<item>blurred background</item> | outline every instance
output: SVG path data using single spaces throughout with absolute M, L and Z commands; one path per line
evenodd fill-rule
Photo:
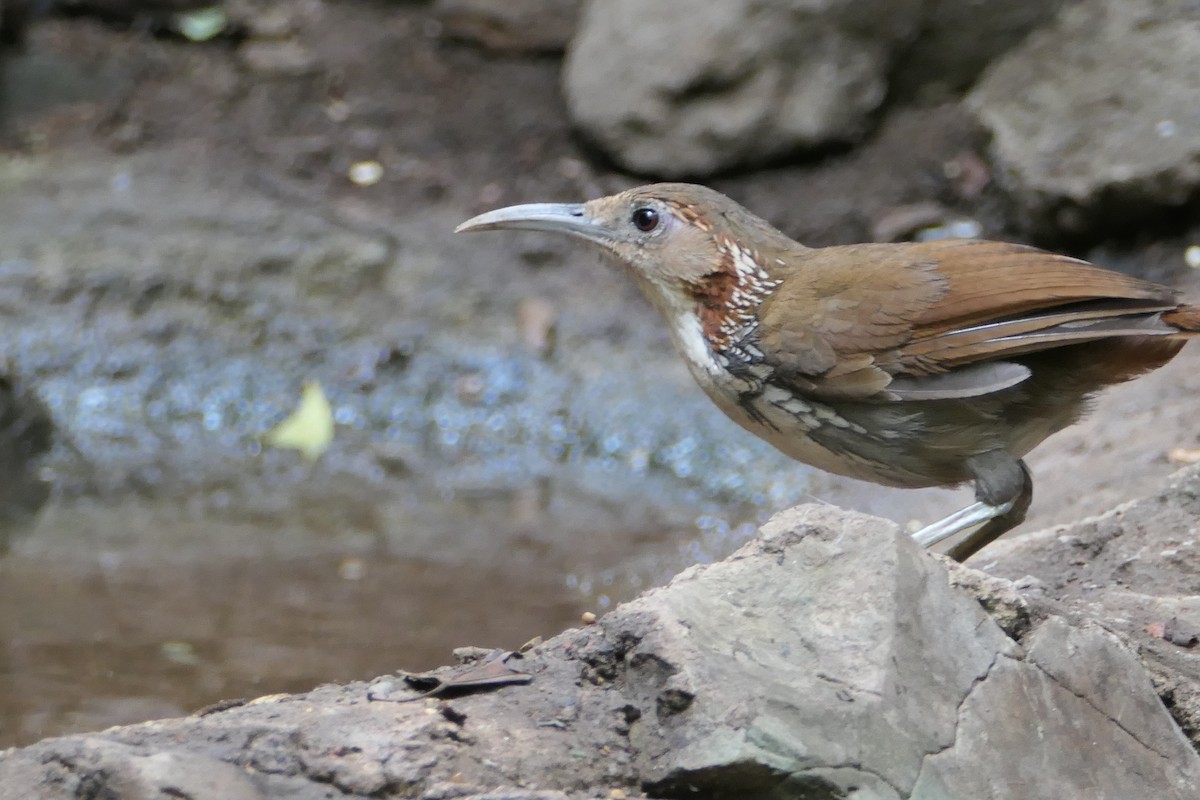
M 771 512 L 801 501 L 830 502 L 918 526 L 960 506 L 970 492 L 888 490 L 814 472 L 788 461 L 728 422 L 693 385 L 657 317 L 619 272 L 559 236 L 454 237 L 455 224 L 486 209 L 518 202 L 583 200 L 658 178 L 699 180 L 719 188 L 808 245 L 975 235 L 1033 242 L 1200 293 L 1200 7 L 1185 0 L 735 0 L 701 5 L 690 0 L 226 0 L 2 0 L 0 17 L 0 748 L 62 733 L 191 712 L 209 703 L 445 664 L 456 645 L 519 647 L 738 547 Z M 1029 460 L 1040 481 L 1026 531 L 1082 517 L 1145 493 L 1179 465 L 1200 458 L 1200 347 L 1192 346 L 1167 369 L 1105 395 L 1091 420 L 1052 439 Z

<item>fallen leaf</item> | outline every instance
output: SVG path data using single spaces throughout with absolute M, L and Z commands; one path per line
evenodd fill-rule
M 402 673 L 402 679 L 420 694 L 398 700 L 368 692 L 368 700 L 378 701 L 409 702 L 425 698 L 479 691 L 506 686 L 528 684 L 533 680 L 532 675 L 519 671 L 507 663 L 510 659 L 519 660 L 521 655 L 508 651 L 495 650 L 487 659 L 462 665 L 439 674 L 427 673 L 418 674 Z
M 211 40 L 225 31 L 229 24 L 229 20 L 225 11 L 219 4 L 210 7 L 202 8 L 178 14 L 174 19 L 174 25 L 181 35 L 192 42 L 203 42 Z
M 334 422 L 331 406 L 319 383 L 313 381 L 305 384 L 302 391 L 300 402 L 295 411 L 264 436 L 263 443 L 275 448 L 299 450 L 308 461 L 316 461 L 329 447 L 334 437 Z

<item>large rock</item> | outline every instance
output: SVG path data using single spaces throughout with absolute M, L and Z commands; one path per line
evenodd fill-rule
M 987 563 L 988 572 L 1012 580 L 1031 601 L 1053 602 L 1081 619 L 1097 620 L 1123 639 L 1128 647 L 1139 654 L 1158 691 L 1193 742 L 1200 747 L 1200 593 L 1197 555 L 1200 551 L 1200 466 L 1180 471 L 1159 494 L 1121 506 L 1095 518 L 999 542 L 988 548 L 977 560 Z
M 684 797 L 699 789 L 701 796 L 858 797 L 869 798 L 1188 797 L 1200 778 L 1200 760 L 1169 717 L 1134 657 L 1112 636 L 1094 627 L 1073 628 L 1054 616 L 1026 636 L 1026 649 L 1016 646 L 981 609 L 950 588 L 941 569 L 903 537 L 883 536 L 870 518 L 810 507 L 785 512 L 762 529 L 759 540 L 722 565 L 685 574 L 668 588 L 625 607 L 620 639 L 639 642 L 626 653 L 628 688 L 640 709 L 655 701 L 658 724 L 631 730 L 641 777 L 653 796 Z M 776 555 L 764 573 L 758 557 Z
M 638 0 L 604 0 L 587 4 L 565 65 L 564 86 L 571 117 L 582 132 L 621 165 L 637 172 L 668 176 L 701 175 L 740 164 L 761 163 L 803 147 L 856 139 L 885 95 L 887 70 L 896 47 L 911 37 L 919 21 L 920 0 L 737 0 L 702 4 L 684 0 L 664 0 L 649 7 Z
M 1116 797 L 1193 798 L 1200 781 L 1200 760 L 1163 707 L 1134 656 L 1111 633 L 1046 614 L 1012 629 L 1023 641 L 1012 640 L 975 599 L 979 585 L 1004 583 L 956 565 L 953 585 L 941 565 L 886 522 L 811 505 L 782 513 L 727 562 L 686 571 L 669 585 L 619 608 L 592 628 L 567 632 L 509 663 L 533 675 L 533 684 L 414 703 L 370 702 L 364 684 L 320 688 L 306 695 L 269 697 L 196 716 L 56 739 L 0 754 L 0 798 L 188 796 L 193 800 L 402 796 L 427 800 L 455 798 L 545 800 L 609 796 L 673 798 L 1009 798 Z M 1021 605 L 1020 596 L 1009 594 L 1001 605 Z
M 1019 650 L 968 596 L 950 589 L 938 564 L 872 518 L 804 506 L 778 516 L 760 531 L 760 539 L 723 564 L 682 573 L 668 588 L 650 593 L 604 622 L 609 639 L 638 642 L 626 652 L 626 688 L 637 708 L 655 708 L 654 718 L 630 730 L 640 774 L 658 796 L 686 796 L 690 786 L 714 796 L 762 796 L 775 789 L 826 791 L 832 798 L 858 785 L 881 797 L 907 797 L 929 755 L 954 745 L 959 706 L 1001 657 L 1017 658 Z M 687 698 L 687 708 L 676 710 L 675 698 Z
M 1039 230 L 1063 229 L 1072 234 L 1117 221 L 1126 225 L 1187 201 L 1200 186 L 1200 128 L 1196 116 L 1200 69 L 1200 6 L 1188 0 L 1089 0 L 1067 8 L 1053 25 L 1035 34 L 992 66 L 967 100 L 982 124 L 990 131 L 997 176 L 1014 198 L 1028 225 Z

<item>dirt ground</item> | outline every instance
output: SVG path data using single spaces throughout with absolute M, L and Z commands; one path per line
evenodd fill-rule
M 372 488 L 299 492 L 285 469 L 242 477 L 227 454 L 189 458 L 190 450 L 164 452 L 153 476 L 113 447 L 89 446 L 89 434 L 60 412 L 55 421 L 75 444 L 55 449 L 60 485 L 31 536 L 0 561 L 6 669 L 0 669 L 0 745 L 186 710 L 230 695 L 306 689 L 313 684 L 441 663 L 451 646 L 469 643 L 519 645 L 524 637 L 555 632 L 585 609 L 624 599 L 692 559 L 719 557 L 746 535 L 745 523 L 806 495 L 906 522 L 935 518 L 968 497 L 967 491 L 896 492 L 792 469 L 710 411 L 670 351 L 667 336 L 630 284 L 563 244 L 534 237 L 462 242 L 449 233 L 457 221 L 510 201 L 585 199 L 641 181 L 610 169 L 572 135 L 559 93 L 557 58 L 497 56 L 444 37 L 426 5 L 344 1 L 294 12 L 290 35 L 305 58 L 285 70 L 250 64 L 235 40 L 194 44 L 85 17 L 35 21 L 23 50 L 8 55 L 0 107 L 12 194 L 0 224 L 1 255 L 36 265 L 38 314 L 67 314 L 64 295 L 114 274 L 125 276 L 98 305 L 153 294 L 146 276 L 178 263 L 165 281 L 236 317 L 264 292 L 268 309 L 288 306 L 296 262 L 311 264 L 299 299 L 321 312 L 287 321 L 296 345 L 272 358 L 296 361 L 293 385 L 342 341 L 369 341 L 388 322 L 400 363 L 424 347 L 458 369 L 475 347 L 522 353 L 522 326 L 514 310 L 533 297 L 553 306 L 556 360 L 520 405 L 544 423 L 550 415 L 537 387 L 564 385 L 569 398 L 601 390 L 643 402 L 603 420 L 613 428 L 656 427 L 649 461 L 665 465 L 666 430 L 699 420 L 709 460 L 649 478 L 628 467 L 639 456 L 584 460 L 574 481 L 589 491 L 542 491 L 538 473 L 482 447 L 468 464 L 489 476 L 453 501 L 470 509 L 443 507 L 419 476 L 439 470 L 462 476 L 465 464 L 405 442 L 374 461 L 398 466 Z M 984 144 L 960 108 L 950 105 L 890 110 L 863 146 L 712 182 L 805 243 L 818 245 L 867 240 L 883 231 L 903 232 L 914 204 L 935 200 L 947 216 L 977 219 L 988 237 L 1020 238 L 998 189 L 965 186 L 947 163 L 981 165 Z M 1052 439 L 1029 459 L 1039 483 L 1026 531 L 1087 516 L 1148 493 L 1200 445 L 1200 346 L 1192 346 L 1165 370 L 1105 395 L 1088 421 Z M 1200 276 L 1184 267 L 1183 249 L 1200 240 L 1198 227 L 1096 246 L 1087 254 L 1104 264 L 1171 282 L 1200 298 Z M 255 260 L 253 286 L 221 264 L 273 236 L 296 239 L 296 249 Z M 695 477 L 731 449 L 742 455 L 717 467 L 751 476 L 736 491 Z M 129 174 L 163 215 L 114 200 Z M 254 197 L 312 221 L 306 229 L 257 212 Z M 21 355 L 35 390 L 59 375 L 48 363 Z M 382 180 L 366 187 L 349 179 L 353 164 L 378 161 Z M 462 394 L 464 370 L 427 382 Z M 216 267 L 197 274 L 190 248 L 206 249 Z M 322 535 L 296 540 L 266 538 L 292 526 Z M 283 391 L 250 427 L 287 408 Z M 608 396 L 578 399 L 593 420 Z M 431 500 L 405 517 L 408 491 Z M 716 515 L 722 536 L 696 543 Z M 76 393 L 88 380 L 79 376 L 54 391 Z M 197 243 L 174 240 L 181 219 Z M 330 248 L 327 261 L 306 259 L 312 248 Z M 369 419 L 356 442 L 374 441 Z M 93 454 L 80 468 L 71 447 Z

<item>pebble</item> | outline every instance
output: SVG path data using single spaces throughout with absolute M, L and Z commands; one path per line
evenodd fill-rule
M 1200 245 L 1193 245 L 1186 248 L 1184 252 L 1184 260 L 1188 267 L 1195 269 L 1200 269 Z
M 174 18 L 174 25 L 181 35 L 190 41 L 197 42 L 209 41 L 224 32 L 228 26 L 229 22 L 226 12 L 220 6 L 208 7 L 179 14 Z
M 384 170 L 380 162 L 373 160 L 355 162 L 348 171 L 348 176 L 351 182 L 360 187 L 366 187 L 375 185 L 382 179 Z
M 337 571 L 340 579 L 348 581 L 360 581 L 365 577 L 366 571 L 366 564 L 363 559 L 356 557 L 347 557 L 339 562 Z

